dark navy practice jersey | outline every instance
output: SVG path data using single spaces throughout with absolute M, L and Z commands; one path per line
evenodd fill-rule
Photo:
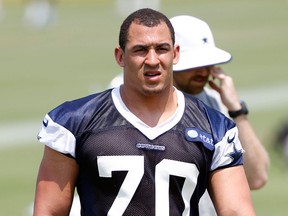
M 220 113 L 208 107 L 198 100 L 184 94 L 177 90 L 178 102 L 178 108 L 174 115 L 158 126 L 151 128 L 144 123 L 129 111 L 121 99 L 119 87 L 79 99 L 64 103 L 47 114 L 44 119 L 38 137 L 39 141 L 60 152 L 75 158 L 80 168 L 77 184 L 77 190 L 80 198 L 82 215 L 120 215 L 139 216 L 198 215 L 198 203 L 207 186 L 208 176 L 211 171 L 221 168 L 235 166 L 242 164 L 242 148 L 238 138 L 238 132 L 234 122 L 230 120 Z

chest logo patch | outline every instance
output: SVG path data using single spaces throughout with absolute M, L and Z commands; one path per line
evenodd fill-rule
M 213 139 L 211 134 L 197 128 L 186 128 L 185 131 L 185 137 L 187 141 L 196 142 L 200 142 L 208 149 L 212 151 L 213 151 L 215 147 L 214 146 Z

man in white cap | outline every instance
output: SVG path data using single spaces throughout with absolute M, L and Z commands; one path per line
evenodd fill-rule
M 250 189 L 258 189 L 264 186 L 268 178 L 269 157 L 265 149 L 257 137 L 247 117 L 248 111 L 246 104 L 242 101 L 240 101 L 235 88 L 231 77 L 226 75 L 221 68 L 217 65 L 229 62 L 232 58 L 230 53 L 216 47 L 212 33 L 207 23 L 197 18 L 191 16 L 181 15 L 170 19 L 175 31 L 176 44 L 180 44 L 180 59 L 178 63 L 173 66 L 174 85 L 180 90 L 196 97 L 211 107 L 220 111 L 234 120 L 239 130 L 239 137 L 242 145 L 245 151 L 244 158 L 244 167 Z M 211 202 L 209 209 L 209 196 L 206 194 L 200 203 L 200 215 L 212 215 L 216 215 Z M 214 78 L 219 80 L 219 86 L 214 82 Z M 206 87 L 207 82 L 211 88 Z

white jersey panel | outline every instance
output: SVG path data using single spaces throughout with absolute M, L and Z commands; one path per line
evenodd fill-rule
M 75 157 L 75 150 L 76 140 L 73 134 L 68 130 L 64 127 L 56 123 L 50 118 L 48 114 L 46 114 L 39 132 L 38 135 L 38 139 L 40 142 L 45 144 L 51 148 L 64 154 L 69 154 L 74 157 Z
M 225 166 L 229 164 L 234 160 L 236 160 L 242 155 L 244 151 L 241 145 L 238 135 L 238 131 L 237 127 L 231 128 L 233 129 L 228 130 L 222 140 L 216 144 L 215 145 L 215 151 L 214 151 L 212 163 L 211 168 L 212 171 L 218 168 Z

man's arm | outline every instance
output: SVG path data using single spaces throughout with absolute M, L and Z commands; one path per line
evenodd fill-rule
M 211 175 L 209 184 L 208 188 L 210 196 L 213 202 L 218 216 L 252 216 L 256 215 L 252 203 L 252 201 L 248 184 L 243 167 L 244 166 L 236 166 L 234 167 L 226 168 L 214 171 Z
M 244 169 L 246 174 L 250 189 L 258 189 L 264 186 L 268 180 L 268 170 L 270 162 L 268 154 L 264 147 L 261 143 L 253 129 L 246 115 L 242 115 L 233 119 L 237 126 L 239 133 L 239 138 L 241 142 L 242 146 L 245 151 L 244 156 Z M 222 102 L 226 106 L 229 111 L 235 111 L 241 109 L 241 105 L 233 81 L 231 77 L 224 74 L 223 70 L 219 67 L 213 67 L 211 70 L 211 75 L 220 81 L 220 85 L 217 85 L 212 81 L 209 82 L 210 86 L 220 94 Z
M 75 159 L 66 156 L 46 146 L 45 145 L 44 153 L 38 174 L 35 197 L 34 204 L 34 216 L 64 216 L 69 214 L 73 199 L 75 185 L 78 174 L 78 166 Z
M 264 186 L 268 180 L 268 176 L 269 160 L 268 154 L 264 148 L 264 147 L 260 142 L 253 129 L 246 115 L 242 115 L 235 118 L 234 120 L 238 128 L 239 134 L 239 138 L 241 142 L 242 146 L 245 151 L 243 155 L 244 159 L 244 168 L 249 185 L 251 189 L 258 189 Z

